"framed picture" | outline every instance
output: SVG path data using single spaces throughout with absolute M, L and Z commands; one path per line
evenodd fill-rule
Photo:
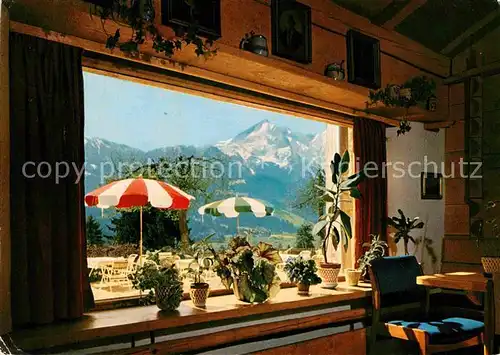
M 272 54 L 278 56 L 296 61 L 302 63 L 311 63 L 312 59 L 311 38 L 312 38 L 311 19 L 311 8 L 303 4 L 290 0 L 272 0 L 272 14 L 271 18 L 272 24 Z
M 213 39 L 221 38 L 221 27 L 220 0 L 162 0 L 161 4 L 162 18 L 162 24 L 176 28 L 176 27 L 187 28 L 195 23 L 198 27 L 198 34 Z
M 381 87 L 380 51 L 380 41 L 353 30 L 349 30 L 347 34 L 347 56 L 348 82 L 372 89 L 377 89 Z
M 421 199 L 430 199 L 439 200 L 443 198 L 443 177 L 441 173 L 434 173 L 423 172 L 421 175 Z

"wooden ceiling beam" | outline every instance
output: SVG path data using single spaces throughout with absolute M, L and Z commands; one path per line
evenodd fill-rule
M 410 0 L 410 2 L 404 7 L 393 17 L 381 26 L 389 30 L 394 30 L 394 28 L 406 19 L 410 15 L 427 2 L 427 0 Z
M 442 49 L 441 53 L 448 56 L 456 52 L 459 47 L 462 47 L 463 44 L 470 39 L 473 39 L 474 35 L 491 23 L 495 20 L 500 18 L 500 6 L 498 9 L 492 12 L 485 17 L 481 20 L 476 23 L 471 27 L 456 38 L 451 42 L 443 49 Z

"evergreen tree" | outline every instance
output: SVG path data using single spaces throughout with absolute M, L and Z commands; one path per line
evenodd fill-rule
M 309 249 L 314 248 L 314 237 L 312 234 L 312 228 L 313 228 L 312 224 L 308 223 L 304 223 L 298 228 L 297 232 L 296 247 L 298 248 Z
M 322 198 L 323 192 L 315 186 L 322 186 L 324 187 L 326 183 L 325 178 L 325 171 L 319 167 L 315 174 L 316 175 L 311 176 L 309 180 L 307 180 L 303 187 L 299 189 L 297 199 L 299 203 L 293 207 L 301 209 L 306 208 L 311 208 L 319 217 L 323 215 L 325 208 L 325 203 Z
M 86 220 L 86 232 L 87 244 L 90 245 L 99 245 L 103 244 L 103 233 L 100 225 L 96 219 L 92 216 L 88 216 Z

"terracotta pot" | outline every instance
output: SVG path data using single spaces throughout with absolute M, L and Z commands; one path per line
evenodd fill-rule
M 208 283 L 192 283 L 191 286 L 190 293 L 190 297 L 193 303 L 196 307 L 205 307 L 206 305 L 206 301 L 208 297 L 210 292 L 209 285 Z
M 498 273 L 500 272 L 500 257 L 481 257 L 481 261 L 483 266 L 484 272 L 487 273 L 491 274 Z
M 327 263 L 321 262 L 318 269 L 318 273 L 323 282 L 322 281 L 321 287 L 326 288 L 333 289 L 337 287 L 338 283 L 338 276 L 340 272 L 341 266 L 340 264 L 332 263 Z
M 360 279 L 362 272 L 361 270 L 355 269 L 345 269 L 345 273 L 346 281 L 349 286 L 357 286 L 358 283 Z
M 308 284 L 298 283 L 297 285 L 298 291 L 298 295 L 309 295 L 309 291 L 310 285 Z

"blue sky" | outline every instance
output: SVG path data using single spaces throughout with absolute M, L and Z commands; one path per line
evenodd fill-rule
M 165 146 L 184 145 L 204 146 L 231 138 L 259 121 L 266 119 L 278 125 L 287 127 L 296 132 L 309 133 L 318 133 L 324 131 L 326 124 L 289 115 L 280 114 L 176 92 L 104 76 L 84 72 L 85 96 L 85 135 L 91 137 L 99 137 L 145 150 L 149 150 Z

